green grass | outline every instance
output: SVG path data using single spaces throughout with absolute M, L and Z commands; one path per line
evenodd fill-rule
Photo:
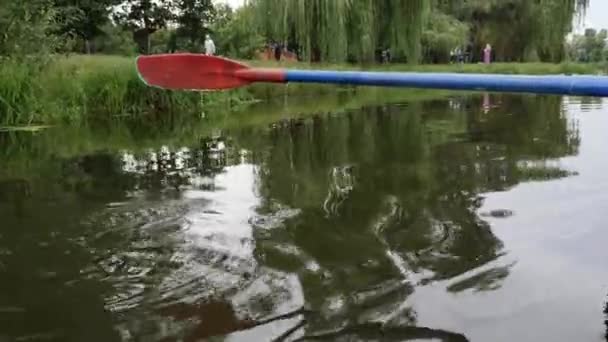
M 30 123 L 33 119 L 34 113 L 38 110 L 35 106 L 37 102 L 36 97 L 35 85 L 32 81 L 37 75 L 37 71 L 27 65 L 10 61 L 4 61 L 0 63 L 0 73 L 2 77 L 0 81 L 0 125 L 6 125 L 17 122 L 20 123 Z
M 37 124 L 54 124 L 68 122 L 81 122 L 93 119 L 104 119 L 129 116 L 153 116 L 172 114 L 191 114 L 198 115 L 206 108 L 222 105 L 227 102 L 238 104 L 251 97 L 239 92 L 211 95 L 194 92 L 167 91 L 146 86 L 139 78 L 135 69 L 134 59 L 114 56 L 72 56 L 57 58 L 41 70 L 35 65 L 6 61 L 0 62 L 0 70 L 3 76 L 0 82 L 0 126 L 13 126 Z
M 114 56 L 88 56 L 77 55 L 68 57 L 55 57 L 47 66 L 41 67 L 36 64 L 4 60 L 0 61 L 0 71 L 2 75 L 0 82 L 0 127 L 85 122 L 91 120 L 141 116 L 153 119 L 167 115 L 199 115 L 217 111 L 225 111 L 258 101 L 293 99 L 293 97 L 309 97 L 306 101 L 316 102 L 316 96 L 328 94 L 346 94 L 342 97 L 350 97 L 349 104 L 342 103 L 343 106 L 355 106 L 365 102 L 381 103 L 391 98 L 402 97 L 405 90 L 378 88 L 372 91 L 366 87 L 339 86 L 316 84 L 291 84 L 287 85 L 259 84 L 227 92 L 216 92 L 210 93 L 167 91 L 146 86 L 136 74 L 134 58 Z M 519 64 L 513 63 L 485 65 L 476 64 L 460 65 L 381 65 L 365 67 L 349 65 L 316 64 L 312 65 L 302 63 L 280 64 L 270 62 L 248 61 L 253 66 L 308 68 L 347 70 L 402 71 L 524 74 L 597 74 L 603 72 L 605 66 L 597 64 L 551 64 L 535 63 Z
M 282 67 L 300 69 L 317 69 L 348 70 L 390 71 L 399 72 L 443 72 L 466 73 L 486 73 L 509 74 L 529 74 L 533 75 L 552 74 L 563 74 L 567 75 L 580 74 L 602 74 L 607 71 L 608 65 L 601 63 L 572 63 L 568 62 L 560 63 L 495 63 L 488 65 L 478 63 L 472 64 L 435 64 L 419 65 L 397 64 L 370 65 L 366 66 L 345 64 L 333 64 L 321 63 L 317 64 L 284 62 L 279 63 L 271 61 L 241 61 L 251 66 L 266 67 Z
M 394 64 L 386 65 L 370 65 L 366 66 L 345 64 L 334 64 L 320 63 L 316 64 L 285 62 L 260 61 L 240 61 L 254 67 L 272 67 L 300 69 L 339 70 L 399 72 L 441 72 L 466 73 L 526 74 L 535 75 L 549 75 L 604 74 L 608 69 L 608 65 L 600 63 L 593 64 L 569 63 L 552 64 L 548 63 L 496 63 L 488 65 L 480 64 L 419 65 Z M 257 97 L 267 98 L 277 94 L 302 95 L 306 96 L 323 94 L 329 91 L 358 91 L 362 87 L 294 83 L 277 92 L 277 85 L 273 84 L 256 85 L 249 90 Z M 387 88 L 379 88 L 384 92 Z

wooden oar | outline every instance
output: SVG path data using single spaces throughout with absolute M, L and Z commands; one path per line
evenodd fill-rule
M 238 62 L 219 57 L 185 53 L 187 54 L 166 54 L 142 56 L 137 58 L 137 69 L 142 80 L 150 86 L 175 90 L 217 90 L 235 88 L 258 82 L 286 83 L 290 82 L 309 83 L 343 84 L 373 86 L 386 86 L 454 90 L 467 90 L 545 94 L 608 97 L 608 77 L 600 76 L 568 76 L 564 75 L 548 76 L 451 73 L 370 72 L 253 68 Z

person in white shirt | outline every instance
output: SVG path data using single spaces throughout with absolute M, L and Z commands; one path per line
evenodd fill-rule
M 214 43 L 209 34 L 207 34 L 205 40 L 204 47 L 206 56 L 207 55 L 215 55 L 216 51 L 216 48 Z

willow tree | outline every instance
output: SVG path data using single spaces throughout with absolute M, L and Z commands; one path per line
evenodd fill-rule
M 499 60 L 512 61 L 523 61 L 535 56 L 544 61 L 560 61 L 564 55 L 564 38 L 572 29 L 572 25 L 577 18 L 581 18 L 590 0 L 453 0 L 435 0 L 435 7 L 439 10 L 451 15 L 464 22 L 468 23 L 471 28 L 471 42 L 474 55 L 478 56 L 487 42 L 493 45 L 495 54 Z
M 440 11 L 433 11 L 429 17 L 425 26 L 421 41 L 423 52 L 423 62 L 440 63 L 447 63 L 450 59 L 450 52 L 457 47 L 461 48 L 467 44 L 469 33 L 469 24 L 460 21 L 453 17 Z
M 540 16 L 538 17 L 540 21 L 539 25 L 541 34 L 537 39 L 538 51 L 539 56 L 542 60 L 549 61 L 559 61 L 563 59 L 565 52 L 564 37 L 572 30 L 572 26 L 575 19 L 581 19 L 588 5 L 590 0 L 539 0 Z
M 279 41 L 288 41 L 298 46 L 302 57 L 312 61 L 331 61 L 335 62 L 350 60 L 361 62 L 373 61 L 376 50 L 390 48 L 394 57 L 404 57 L 413 62 L 418 61 L 420 54 L 420 43 L 424 22 L 430 6 L 430 0 L 253 0 L 248 4 L 256 10 L 256 20 L 259 28 L 266 37 Z

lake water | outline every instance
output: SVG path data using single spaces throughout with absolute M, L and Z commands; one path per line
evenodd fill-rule
M 175 119 L 107 125 L 102 128 L 55 128 L 36 133 L 0 132 L 0 341 L 502 341 L 606 341 L 605 304 L 608 297 L 608 135 L 608 108 L 602 100 L 558 97 L 456 94 L 443 98 L 328 112 L 286 114 L 263 106 L 231 116 L 209 116 L 191 123 Z

